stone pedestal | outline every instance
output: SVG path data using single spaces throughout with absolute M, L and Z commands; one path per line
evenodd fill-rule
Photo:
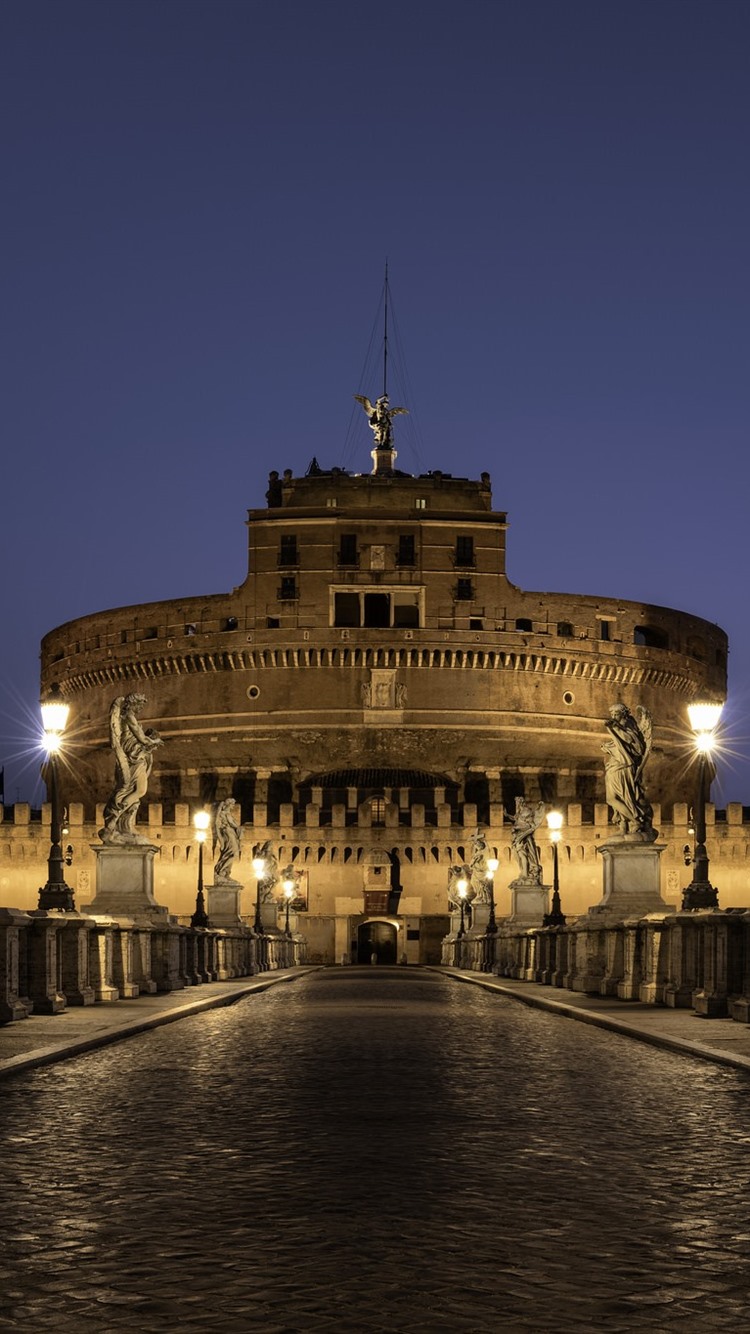
M 83 913 L 146 918 L 155 923 L 168 923 L 169 910 L 156 902 L 153 889 L 153 861 L 159 849 L 157 845 L 141 844 L 137 845 L 91 845 L 96 857 L 96 894 L 94 900 L 82 908 Z
M 590 909 L 583 921 L 597 918 L 597 924 L 607 925 L 628 918 L 640 917 L 655 912 L 670 913 L 674 910 L 662 898 L 660 892 L 660 858 L 666 845 L 614 839 L 601 845 L 598 850 L 603 859 L 603 896 L 600 902 Z
M 549 912 L 549 887 L 517 880 L 511 883 L 511 915 L 506 919 L 508 924 L 521 928 L 542 927 L 544 916 Z
M 220 884 L 207 886 L 207 913 L 211 926 L 225 928 L 243 925 L 240 913 L 240 898 L 243 888 L 240 884 L 232 886 Z
M 483 936 L 487 933 L 487 929 L 489 922 L 491 907 L 489 903 L 482 902 L 478 903 L 474 902 L 472 905 L 472 923 L 471 930 L 472 934 Z
M 270 934 L 275 933 L 277 929 L 278 907 L 274 898 L 261 903 L 261 921 L 265 932 Z

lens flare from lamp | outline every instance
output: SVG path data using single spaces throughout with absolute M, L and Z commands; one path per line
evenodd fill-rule
M 697 701 L 688 705 L 687 709 L 691 727 L 697 737 L 713 733 L 719 721 L 723 708 L 723 703 L 704 701 Z
M 205 811 L 199 811 L 194 814 L 193 822 L 196 832 L 195 837 L 198 842 L 205 842 L 207 835 L 207 830 L 210 823 L 210 814 Z
M 40 707 L 44 732 L 44 746 L 49 754 L 57 753 L 61 748 L 62 736 L 66 727 L 70 710 L 70 706 L 62 700 L 59 694 L 59 688 L 53 687 L 49 696 L 41 702 Z
M 550 833 L 550 837 L 553 842 L 558 842 L 561 837 L 561 830 L 563 823 L 563 816 L 561 812 L 553 810 L 546 814 L 546 820 Z

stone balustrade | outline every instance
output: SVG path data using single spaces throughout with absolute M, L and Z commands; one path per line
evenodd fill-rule
M 604 925 L 585 916 L 566 926 L 515 930 L 501 924 L 496 934 L 467 933 L 459 937 L 455 931 L 444 940 L 442 963 L 448 966 L 538 983 L 568 990 L 678 1008 L 690 1008 L 705 1017 L 728 1017 L 741 1023 L 750 1023 L 750 910 L 709 911 L 658 913 Z
M 0 1023 L 16 1021 L 36 1013 L 55 1014 L 71 1005 L 106 1003 L 160 991 L 166 992 L 300 965 L 303 957 L 303 938 L 272 933 L 260 936 L 245 926 L 229 929 L 197 928 L 181 925 L 173 920 L 156 925 L 132 918 L 0 908 Z

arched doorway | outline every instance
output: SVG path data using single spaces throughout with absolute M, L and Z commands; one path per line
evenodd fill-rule
M 396 925 L 390 922 L 381 920 L 371 920 L 360 924 L 357 929 L 357 964 L 370 964 L 375 953 L 378 965 L 397 964 L 397 939 L 398 933 Z

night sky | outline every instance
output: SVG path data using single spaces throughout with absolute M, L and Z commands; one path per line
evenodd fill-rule
M 509 512 L 508 574 L 522 589 L 599 594 L 680 608 L 719 623 L 731 637 L 727 743 L 713 799 L 750 802 L 750 613 L 747 594 L 750 254 L 750 3 L 737 0 L 322 0 L 6 0 L 0 9 L 0 100 L 2 189 L 2 672 L 0 694 L 0 764 L 5 763 L 6 801 L 39 799 L 38 652 L 42 635 L 65 620 L 113 606 L 231 590 L 246 574 L 246 509 L 264 504 L 269 469 L 305 471 L 311 459 L 369 473 L 370 432 L 352 394 L 381 392 L 379 312 L 386 258 L 392 295 L 391 401 L 411 410 L 396 422 L 400 469 L 492 476 L 494 506 Z

